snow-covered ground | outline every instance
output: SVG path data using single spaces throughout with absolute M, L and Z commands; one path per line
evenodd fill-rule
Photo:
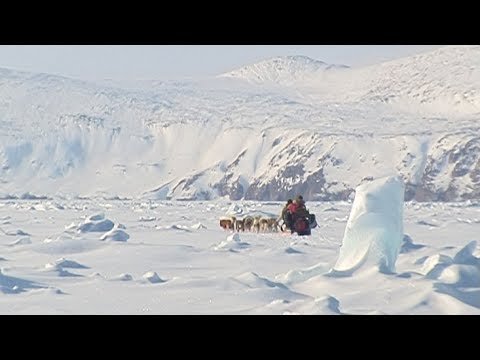
M 85 82 L 46 74 L 32 74 L 0 68 L 0 313 L 193 314 L 480 314 L 480 122 L 480 46 L 447 46 L 434 51 L 363 68 L 351 68 L 298 56 L 273 58 L 210 78 L 182 81 Z M 280 234 L 228 233 L 219 228 L 219 218 L 232 210 L 245 214 L 279 214 L 283 201 L 303 193 L 320 226 L 307 238 Z M 379 203 L 369 182 L 384 176 L 399 176 L 405 186 L 406 205 L 399 187 Z
M 384 274 L 374 267 L 362 267 L 349 277 L 331 276 L 330 271 L 337 261 L 352 203 L 344 202 L 325 202 L 307 203 L 310 210 L 317 215 L 319 226 L 309 238 L 294 235 L 242 233 L 233 236 L 219 227 L 218 218 L 232 209 L 232 203 L 225 200 L 206 202 L 184 202 L 121 200 L 49 200 L 13 200 L 0 202 L 0 313 L 7 314 L 480 314 L 480 238 L 480 203 L 406 203 L 404 207 L 404 231 L 408 236 L 397 259 L 394 274 Z M 281 210 L 282 203 L 248 202 L 235 202 L 236 210 L 277 213 Z

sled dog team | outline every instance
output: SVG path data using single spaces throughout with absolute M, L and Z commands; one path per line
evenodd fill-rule
M 247 216 L 243 219 L 238 219 L 233 216 L 231 217 L 225 217 L 220 219 L 220 226 L 225 230 L 232 230 L 238 232 L 245 232 L 245 231 L 258 233 L 263 232 L 277 232 L 281 230 L 281 225 L 279 220 L 275 218 L 267 218 L 259 216 L 251 217 L 253 216 Z
M 234 216 L 224 217 L 220 219 L 220 226 L 225 230 L 231 230 L 239 232 L 243 232 L 247 231 L 260 233 L 261 232 L 274 232 L 285 231 L 290 229 L 291 233 L 295 232 L 299 228 L 308 228 L 311 226 L 316 227 L 316 223 L 314 220 L 314 216 L 311 216 L 306 208 L 303 196 L 299 195 L 295 200 L 289 199 L 283 208 L 279 217 L 280 218 L 267 218 L 259 216 L 247 216 L 243 219 L 238 219 Z M 304 230 L 300 229 L 301 232 L 309 232 Z M 310 224 L 306 223 L 307 219 Z

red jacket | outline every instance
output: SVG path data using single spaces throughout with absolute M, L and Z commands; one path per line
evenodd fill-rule
M 293 204 L 290 204 L 287 208 L 290 213 L 293 214 L 296 212 L 299 206 L 299 205 L 295 203 L 291 203 Z

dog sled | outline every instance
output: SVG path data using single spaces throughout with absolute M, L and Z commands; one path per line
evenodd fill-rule
M 225 230 L 240 232 L 272 233 L 280 231 L 280 224 L 278 220 L 274 215 L 264 214 L 261 215 L 253 213 L 251 214 L 226 216 L 220 217 L 220 226 Z
M 232 216 L 224 216 L 220 218 L 220 227 L 227 231 L 242 232 L 267 233 L 296 233 L 300 236 L 307 236 L 311 235 L 311 230 L 317 227 L 316 216 L 313 214 L 307 213 L 305 215 L 294 217 L 293 222 L 293 230 L 287 228 L 285 221 L 274 216 L 269 216 L 254 214 L 247 214 L 243 216 L 238 215 Z

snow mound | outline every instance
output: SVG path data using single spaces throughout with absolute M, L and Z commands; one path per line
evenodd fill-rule
M 233 252 L 234 252 L 248 248 L 251 244 L 244 242 L 242 242 L 240 237 L 238 233 L 235 233 L 227 237 L 227 239 L 218 244 L 219 245 L 214 246 L 214 250 L 218 251 L 221 250 L 227 250 Z
M 235 216 L 243 214 L 245 211 L 243 207 L 237 204 L 232 204 L 228 209 L 226 213 L 227 215 L 231 216 Z
M 141 222 L 150 222 L 155 221 L 158 219 L 155 217 L 145 217 L 141 216 L 138 221 Z
M 92 222 L 104 220 L 105 218 L 105 217 L 104 213 L 97 213 L 99 214 L 95 214 L 88 217 L 87 220 L 88 221 Z
M 399 176 L 381 178 L 361 185 L 357 189 L 350 216 L 346 228 L 339 256 L 332 273 L 351 274 L 360 267 L 368 262 L 378 266 L 381 272 L 391 273 L 395 271 L 395 263 L 401 247 L 404 236 L 403 229 L 403 207 L 405 188 L 403 181 Z
M 79 226 L 78 227 L 78 231 L 83 233 L 88 232 L 106 232 L 112 230 L 115 225 L 114 222 L 108 219 L 97 220 L 93 220 L 87 219 L 85 223 Z
M 32 243 L 30 239 L 31 238 L 26 237 L 25 238 L 21 238 L 14 241 L 8 244 L 9 246 L 26 245 L 30 244 Z
M 8 276 L 4 274 L 4 270 L 0 268 L 0 292 L 6 294 L 12 294 L 19 293 L 27 291 L 31 289 L 37 289 L 44 288 L 46 287 L 31 281 L 19 278 Z
M 104 213 L 97 213 L 99 214 L 94 214 L 86 218 L 83 224 L 77 225 L 73 223 L 66 228 L 66 230 L 75 229 L 79 232 L 83 233 L 96 232 L 107 232 L 111 230 L 115 227 L 115 223 L 111 220 L 105 217 Z M 119 227 L 119 225 L 116 226 Z
M 458 300 L 473 307 L 480 308 L 480 259 L 473 254 L 476 249 L 476 241 L 472 241 L 463 248 L 448 262 L 435 274 L 438 282 L 434 284 L 434 288 L 437 292 L 449 295 Z
M 113 229 L 110 231 L 101 236 L 100 240 L 105 241 L 113 241 L 126 242 L 130 237 L 130 235 L 123 230 L 121 229 L 115 228 L 117 229 Z
M 50 295 L 66 295 L 66 293 L 60 289 L 58 288 L 52 287 L 48 287 L 46 288 L 42 288 L 37 290 L 33 290 L 33 291 Z
M 47 263 L 45 266 L 45 271 L 48 272 L 52 273 L 60 277 L 82 277 L 83 275 L 72 273 L 66 270 L 60 265 L 56 263 Z
M 342 313 L 340 310 L 340 303 L 338 299 L 332 296 L 327 295 L 322 297 L 305 301 L 302 305 L 294 307 L 294 313 L 302 314 L 307 315 L 341 315 Z
M 270 307 L 274 306 L 290 304 L 291 302 L 289 300 L 281 299 L 277 299 L 272 301 L 266 306 L 270 306 Z
M 290 254 L 302 254 L 302 252 L 291 247 L 287 247 L 284 251 L 285 253 Z
M 480 309 L 480 290 L 476 289 L 463 289 L 454 285 L 447 284 L 440 282 L 434 284 L 434 288 L 436 292 L 445 294 L 450 296 L 464 303 L 477 308 Z
M 152 271 L 145 273 L 142 277 L 146 280 L 151 283 L 162 283 L 166 281 L 162 279 L 161 279 L 157 273 Z
M 133 279 L 133 277 L 129 274 L 124 273 L 114 277 L 110 280 L 115 281 L 132 281 Z
M 207 227 L 201 223 L 198 223 L 193 225 L 192 224 L 191 229 L 197 229 L 195 230 L 203 229 L 207 229 Z
M 280 283 L 276 283 L 271 281 L 266 278 L 261 277 L 257 274 L 253 272 L 247 272 L 234 278 L 236 281 L 249 288 L 277 288 L 289 290 L 286 286 Z
M 415 260 L 414 264 L 417 265 L 423 265 L 425 262 L 429 257 L 428 256 L 425 256 L 421 257 L 416 260 Z
M 425 247 L 424 245 L 416 244 L 413 243 L 413 241 L 410 236 L 406 235 L 405 235 L 403 239 L 403 241 L 400 252 L 402 254 L 417 250 Z
M 90 268 L 86 266 L 79 263 L 75 261 L 66 259 L 64 258 L 60 258 L 55 261 L 55 264 L 63 268 L 68 268 L 83 269 L 87 269 Z
M 453 260 L 449 257 L 445 255 L 440 254 L 436 254 L 427 258 L 423 264 L 421 269 L 421 273 L 428 278 L 432 279 L 436 279 L 442 272 L 445 268 L 453 264 Z
M 6 235 L 11 236 L 30 236 L 30 234 L 25 232 L 22 230 L 17 230 L 15 231 L 9 231 L 5 232 Z
M 453 259 L 448 256 L 441 254 L 434 255 L 426 258 L 421 269 L 422 274 L 428 278 L 433 279 L 437 279 L 443 282 L 443 283 L 458 286 L 470 286 L 472 287 L 479 286 L 480 278 L 480 259 L 474 256 L 473 254 L 476 248 L 477 241 L 472 241 L 459 251 L 456 254 Z
M 427 258 L 424 263 L 421 271 L 427 278 L 440 280 L 444 284 L 456 287 L 480 287 L 480 259 L 476 258 L 473 254 L 476 248 L 477 241 L 472 241 L 459 251 L 457 253 L 453 259 L 443 254 L 438 254 Z
M 477 258 L 473 255 L 476 249 L 477 243 L 477 241 L 472 241 L 468 244 L 462 249 L 454 256 L 453 261 L 456 264 L 475 265 L 477 264 L 479 259 Z
M 44 196 L 42 195 L 38 196 L 34 194 L 28 192 L 23 194 L 19 197 L 22 200 L 46 200 L 50 199 L 46 196 Z
M 58 236 L 47 237 L 43 242 L 45 243 L 49 243 L 67 241 L 76 240 L 80 240 L 82 239 L 81 237 L 77 237 L 72 234 L 68 232 L 64 232 Z
M 105 279 L 105 278 L 101 273 L 97 272 L 94 272 L 90 274 L 87 276 L 91 278 Z
M 438 278 L 438 280 L 446 284 L 454 285 L 458 287 L 480 287 L 480 269 L 478 266 L 470 265 L 460 265 L 454 264 L 444 269 Z
M 12 224 L 11 223 L 11 217 L 9 216 L 5 216 L 7 217 L 0 218 L 0 222 L 4 225 Z
M 70 234 L 65 233 L 59 236 L 45 239 L 42 244 L 33 245 L 32 250 L 39 253 L 63 255 L 81 253 L 92 251 L 97 249 L 102 246 L 98 240 L 94 239 L 87 239 L 80 237 L 76 237 Z
M 227 241 L 230 242 L 241 242 L 241 239 L 239 234 L 237 233 L 235 233 L 227 237 Z
M 322 264 L 318 264 L 306 269 L 296 270 L 291 270 L 284 274 L 277 275 L 275 279 L 282 281 L 283 283 L 290 284 L 296 283 L 303 282 L 313 277 L 328 273 L 328 267 Z
M 432 227 L 438 227 L 438 225 L 431 223 L 428 222 L 423 220 L 419 220 L 421 221 L 417 221 L 418 226 L 419 225 L 422 225 Z
M 163 226 L 156 226 L 155 229 L 158 230 L 178 230 L 187 232 L 191 232 L 191 231 L 187 226 L 174 224 L 173 225 Z
M 62 205 L 58 203 L 54 202 L 52 203 L 47 203 L 48 209 L 51 210 L 65 210 L 65 207 Z

